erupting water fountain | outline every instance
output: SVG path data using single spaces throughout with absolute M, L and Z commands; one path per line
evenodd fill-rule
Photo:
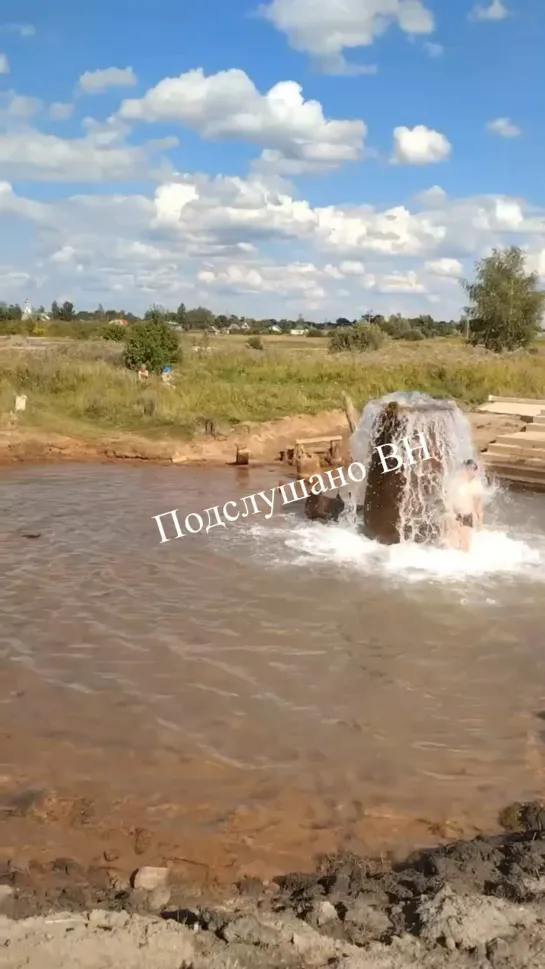
M 367 403 L 350 441 L 351 459 L 360 463 L 367 469 L 360 493 L 352 496 L 352 510 L 362 520 L 364 533 L 369 538 L 388 545 L 404 542 L 437 544 L 445 522 L 449 481 L 464 461 L 475 457 L 469 421 L 452 400 L 437 399 L 420 392 L 397 392 Z M 388 455 L 398 453 L 404 460 L 400 467 L 385 473 L 381 453 L 389 466 L 394 468 L 395 462 L 388 463 Z M 420 446 L 426 441 L 428 459 Z M 412 458 L 405 444 L 414 449 Z

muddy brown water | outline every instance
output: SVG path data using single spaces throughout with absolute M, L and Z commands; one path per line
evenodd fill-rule
M 308 863 L 314 854 L 341 846 L 355 850 L 396 851 L 493 826 L 498 809 L 510 800 L 545 794 L 545 717 L 544 584 L 536 571 L 447 582 L 408 582 L 397 574 L 359 570 L 340 560 L 298 555 L 313 528 L 292 505 L 267 522 L 263 516 L 162 545 L 152 516 L 179 506 L 182 516 L 278 484 L 278 469 L 220 470 L 140 466 L 65 466 L 6 470 L 1 476 L 0 611 L 0 805 L 4 814 L 0 850 L 95 856 L 107 845 L 153 859 L 170 858 L 223 876 L 236 870 L 262 874 Z M 505 526 L 539 543 L 545 534 L 545 500 L 536 495 L 499 498 L 499 516 Z

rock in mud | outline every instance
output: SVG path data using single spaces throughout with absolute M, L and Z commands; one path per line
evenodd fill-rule
M 167 885 L 169 876 L 169 869 L 165 867 L 160 867 L 146 866 L 137 870 L 133 879 L 133 887 L 136 889 L 143 889 L 147 891 L 152 891 L 160 887 L 164 887 Z
M 332 903 L 329 900 L 325 899 L 314 904 L 313 913 L 312 913 L 317 926 L 320 927 L 338 921 L 338 914 L 336 909 Z
M 379 940 L 386 936 L 392 929 L 392 924 L 388 916 L 383 909 L 374 906 L 364 895 L 357 898 L 346 907 L 344 918 L 345 937 L 351 942 L 360 946 Z
M 165 910 L 169 903 L 171 896 L 170 889 L 164 885 L 160 885 L 150 891 L 140 888 L 133 890 L 126 902 L 126 908 L 135 912 L 156 914 Z
M 256 946 L 272 946 L 282 941 L 282 934 L 276 926 L 265 921 L 259 920 L 253 915 L 245 915 L 228 922 L 220 931 L 220 935 L 227 943 L 241 942 Z
M 536 914 L 531 910 L 504 900 L 480 895 L 457 895 L 447 886 L 433 898 L 423 900 L 417 909 L 421 925 L 420 935 L 427 942 L 443 942 L 448 949 L 460 948 L 465 950 L 482 949 L 499 939 L 509 939 L 523 930 L 535 926 L 537 919 Z

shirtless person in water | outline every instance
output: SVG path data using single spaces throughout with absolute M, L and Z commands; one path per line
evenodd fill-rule
M 484 490 L 478 474 L 477 464 L 472 460 L 467 460 L 463 465 L 452 483 L 450 494 L 449 522 L 447 528 L 447 546 L 456 547 L 466 552 L 470 551 L 473 529 L 481 530 L 483 522 L 483 496 Z

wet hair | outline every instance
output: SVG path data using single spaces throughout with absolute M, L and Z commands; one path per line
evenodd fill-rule
M 472 470 L 477 471 L 478 469 L 477 463 L 472 459 L 465 460 L 463 466 L 468 469 Z

